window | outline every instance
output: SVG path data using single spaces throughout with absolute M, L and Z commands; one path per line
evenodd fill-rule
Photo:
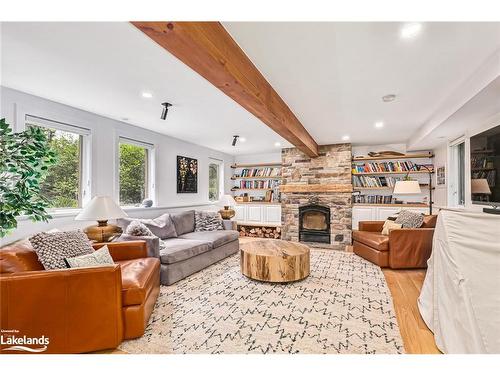
M 213 159 L 209 159 L 209 201 L 217 201 L 221 198 L 223 184 L 222 182 L 222 169 L 223 163 L 221 160 Z
M 153 145 L 146 143 L 135 141 L 131 139 L 120 137 L 119 142 L 119 200 L 121 206 L 138 206 L 142 203 L 144 199 L 154 199 L 153 192 L 154 186 L 152 182 L 153 178 L 152 164 Z
M 450 172 L 449 177 L 450 183 L 449 198 L 451 206 L 465 206 L 465 142 L 463 138 L 460 139 L 450 144 Z
M 58 160 L 57 164 L 51 167 L 46 178 L 41 184 L 41 193 L 49 202 L 49 208 L 53 209 L 76 208 L 80 208 L 90 195 L 88 148 L 90 130 L 75 126 L 61 123 L 40 118 L 33 116 L 26 116 L 26 126 L 35 126 L 41 128 L 46 134 L 52 148 L 56 151 Z

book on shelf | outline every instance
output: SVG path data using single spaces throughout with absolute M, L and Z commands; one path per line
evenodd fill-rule
M 376 204 L 389 204 L 393 203 L 392 195 L 353 195 L 353 203 L 357 203 Z
M 263 168 L 243 168 L 238 175 L 235 175 L 236 178 L 241 177 L 277 177 L 281 175 L 281 168 L 277 167 L 267 167 Z
M 390 161 L 386 162 L 372 162 L 360 164 L 356 163 L 353 163 L 352 168 L 352 174 L 364 173 L 397 172 L 425 171 L 427 170 L 424 167 L 430 168 L 428 169 L 433 170 L 433 164 L 416 164 L 410 161 Z
M 249 180 L 247 181 L 240 181 L 239 184 L 235 185 L 236 190 L 237 189 L 273 189 L 279 186 L 279 181 L 275 180 Z
M 369 187 L 373 188 L 380 187 L 394 187 L 396 182 L 402 180 L 404 177 L 380 176 L 353 176 L 353 187 Z

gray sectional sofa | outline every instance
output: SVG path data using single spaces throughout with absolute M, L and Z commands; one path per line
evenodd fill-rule
M 133 236 L 124 234 L 116 241 L 146 240 L 148 247 L 148 256 L 159 257 L 161 264 L 161 284 L 170 285 L 223 259 L 239 251 L 239 234 L 236 228 L 236 221 L 223 220 L 224 230 L 195 232 L 195 211 L 191 210 L 176 214 L 171 214 L 170 218 L 175 230 L 176 235 L 168 238 L 162 238 L 160 243 L 160 238 L 154 237 Z M 132 219 L 117 219 L 117 224 L 125 231 Z

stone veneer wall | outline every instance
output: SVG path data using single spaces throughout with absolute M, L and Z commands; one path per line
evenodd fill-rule
M 305 192 L 303 193 L 282 193 L 281 197 L 282 217 L 282 239 L 292 241 L 298 241 L 299 235 L 298 231 L 299 225 L 299 207 L 308 204 L 319 204 L 330 208 L 330 217 L 331 241 L 330 245 L 321 243 L 308 243 L 310 246 L 340 250 L 345 250 L 347 245 L 351 245 L 352 223 L 352 193 Z M 323 184 L 351 184 L 351 167 L 352 149 L 351 144 L 319 145 L 319 158 L 310 158 L 296 148 L 287 148 L 282 150 L 282 174 L 283 178 L 282 184 L 312 185 Z

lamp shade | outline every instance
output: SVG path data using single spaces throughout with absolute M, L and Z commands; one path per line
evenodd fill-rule
M 409 194 L 420 194 L 421 192 L 420 185 L 418 181 L 414 180 L 404 180 L 402 181 L 397 181 L 395 184 L 393 192 L 394 195 Z
M 129 216 L 114 202 L 114 200 L 107 196 L 95 196 L 82 210 L 75 218 L 75 220 L 94 220 L 99 221 L 111 219 L 116 219 L 125 217 Z
M 220 207 L 221 206 L 234 206 L 236 205 L 236 201 L 234 199 L 232 195 L 230 195 L 226 194 L 225 196 L 224 194 L 219 202 Z
M 490 195 L 491 193 L 490 187 L 489 187 L 487 179 L 472 179 L 471 182 L 471 193 L 474 194 L 485 194 Z

